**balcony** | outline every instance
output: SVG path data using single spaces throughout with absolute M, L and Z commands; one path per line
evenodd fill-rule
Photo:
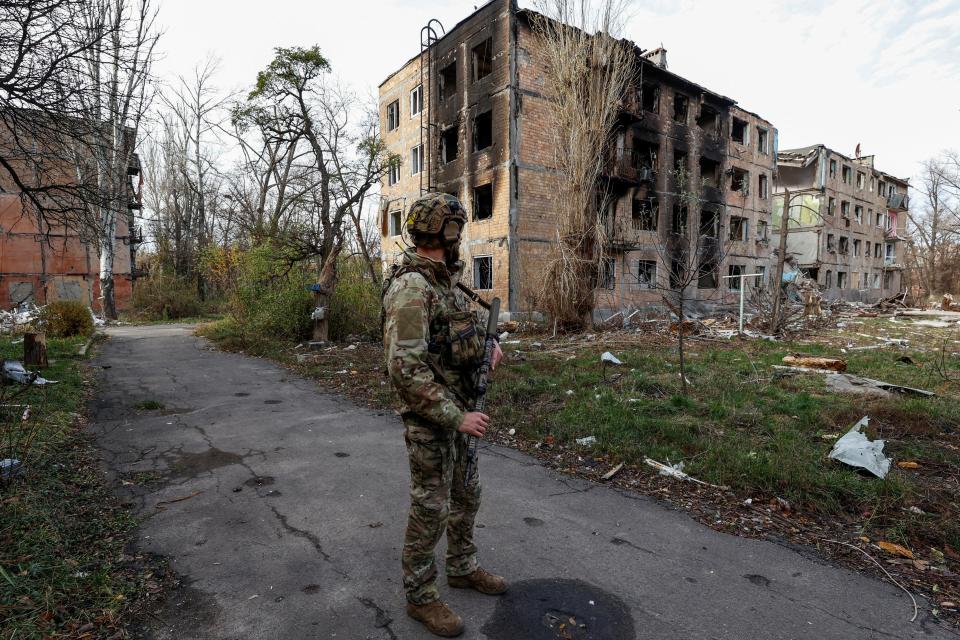
M 644 116 L 640 94 L 637 90 L 631 89 L 620 99 L 618 104 L 617 117 L 620 122 L 626 124 L 631 124 L 640 121 Z
M 888 208 L 893 210 L 904 211 L 908 209 L 908 199 L 907 194 L 892 193 L 888 196 L 887 203 Z
M 649 162 L 641 162 L 639 151 L 629 148 L 613 150 L 603 171 L 606 177 L 633 184 L 646 183 L 652 186 L 656 185 L 657 173 Z
M 127 170 L 127 176 L 138 176 L 141 171 L 141 163 L 138 154 L 132 154 Z
M 886 270 L 899 270 L 903 269 L 903 265 L 896 261 L 896 257 L 892 255 L 888 255 L 884 257 L 884 263 L 883 268 Z

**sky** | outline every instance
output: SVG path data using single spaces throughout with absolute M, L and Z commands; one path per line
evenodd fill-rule
M 960 0 L 802 0 L 790 2 L 731 0 L 634 0 L 622 34 L 646 49 L 665 46 L 670 70 L 729 98 L 773 123 L 779 131 L 780 150 L 820 143 L 851 157 L 858 142 L 864 155 L 876 154 L 876 168 L 903 178 L 919 175 L 919 163 L 945 149 L 960 149 Z M 270 0 L 159 0 L 163 36 L 156 71 L 162 81 L 173 82 L 212 55 L 221 61 L 216 83 L 224 90 L 246 90 L 272 57 L 274 46 L 320 46 L 336 74 L 364 95 L 375 96 L 379 83 L 419 51 L 420 28 L 434 17 L 449 29 L 480 5 L 483 0 Z

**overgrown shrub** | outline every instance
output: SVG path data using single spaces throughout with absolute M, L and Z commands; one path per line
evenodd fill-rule
M 134 285 L 133 304 L 135 313 L 143 319 L 154 320 L 167 320 L 199 316 L 216 309 L 216 301 L 202 301 L 198 294 L 196 282 L 167 275 L 161 273 L 138 279 Z
M 90 309 L 81 302 L 73 300 L 60 300 L 49 304 L 41 311 L 40 320 L 45 331 L 50 337 L 63 338 L 77 336 L 88 336 L 94 332 L 94 324 Z
M 267 339 L 278 339 L 291 342 L 306 338 L 310 335 L 312 302 L 307 286 L 311 279 L 306 265 L 289 261 L 274 246 L 261 246 L 246 251 L 217 249 L 209 252 L 204 261 L 210 278 L 215 281 L 228 292 L 227 309 L 233 329 L 244 343 L 255 344 Z
M 342 341 L 354 336 L 372 339 L 380 339 L 380 318 L 381 296 L 380 283 L 372 281 L 365 264 L 359 259 L 342 259 L 338 269 L 338 283 L 330 302 L 329 315 L 329 336 L 331 340 Z

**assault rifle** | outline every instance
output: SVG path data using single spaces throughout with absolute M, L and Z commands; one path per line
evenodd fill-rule
M 479 377 L 476 390 L 476 397 L 473 407 L 473 412 L 484 412 L 485 402 L 488 382 L 493 356 L 496 349 L 497 339 L 497 324 L 501 299 L 494 297 L 488 307 L 489 312 L 483 358 L 479 373 Z M 464 487 L 468 485 L 476 466 L 477 458 L 477 437 L 469 435 L 467 449 L 467 462 L 464 479 Z

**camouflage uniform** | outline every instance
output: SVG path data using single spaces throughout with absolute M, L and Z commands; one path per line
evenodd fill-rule
M 484 327 L 455 286 L 463 263 L 453 268 L 410 251 L 405 252 L 400 268 L 384 294 L 384 339 L 388 374 L 404 405 L 402 411 L 411 475 L 411 502 L 403 552 L 404 586 L 408 602 L 420 605 L 439 599 L 434 551 L 445 528 L 448 541 L 446 569 L 447 576 L 466 576 L 478 568 L 473 532 L 481 491 L 476 472 L 464 487 L 467 436 L 457 431 L 472 402 L 476 371 L 483 349 Z

